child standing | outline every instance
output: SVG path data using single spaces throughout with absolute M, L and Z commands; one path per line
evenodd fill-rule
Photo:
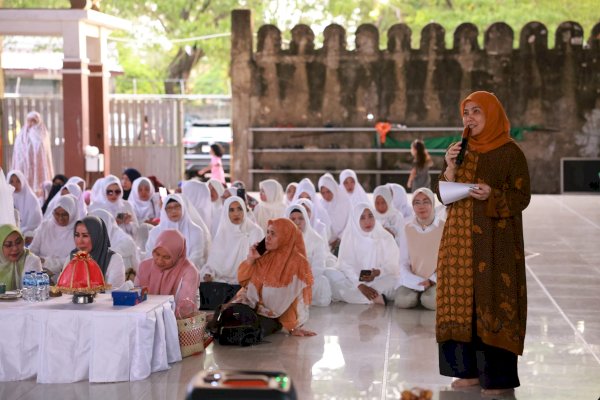
M 222 157 L 224 153 L 223 147 L 220 144 L 216 143 L 211 145 L 210 146 L 210 150 L 211 160 L 209 165 L 198 172 L 198 175 L 202 176 L 203 175 L 210 170 L 211 174 L 211 179 L 214 179 L 222 183 L 226 183 L 224 170 L 222 163 Z
M 426 149 L 423 141 L 419 139 L 415 139 L 411 145 L 411 154 L 413 157 L 413 166 L 406 186 L 413 192 L 422 187 L 430 188 L 431 180 L 429 174 L 429 170 L 433 163 L 429 154 Z

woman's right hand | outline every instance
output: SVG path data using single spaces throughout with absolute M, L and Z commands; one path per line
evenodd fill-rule
M 458 155 L 461 149 L 461 142 L 457 142 L 449 148 L 448 149 L 445 155 L 445 160 L 447 165 L 450 170 L 454 171 L 457 167 L 456 162 L 456 158 Z
M 258 244 L 259 243 L 255 243 L 254 245 L 250 247 L 249 252 L 247 257 L 247 261 L 251 264 L 253 264 L 254 263 L 256 259 L 260 258 L 260 254 L 258 252 L 256 248 Z

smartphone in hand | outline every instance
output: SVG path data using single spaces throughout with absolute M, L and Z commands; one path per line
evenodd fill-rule
M 266 239 L 263 239 L 262 241 L 257 244 L 256 249 L 258 253 L 262 256 L 266 251 Z
M 372 272 L 372 270 L 365 269 L 360 271 L 359 280 L 360 281 L 366 281 L 366 278 L 371 276 Z

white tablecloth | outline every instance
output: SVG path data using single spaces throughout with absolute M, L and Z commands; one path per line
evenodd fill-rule
M 110 382 L 143 380 L 153 372 L 169 369 L 169 364 L 181 360 L 176 320 L 173 310 L 173 296 L 148 296 L 148 300 L 135 306 L 113 306 L 111 294 L 98 294 L 93 304 L 73 304 L 71 294 L 38 303 L 28 303 L 22 300 L 11 302 L 0 302 L 0 381 L 24 380 L 37 376 L 37 383 L 68 383 L 86 380 L 93 382 Z

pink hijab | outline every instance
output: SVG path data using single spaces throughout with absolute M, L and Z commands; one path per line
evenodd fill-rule
M 147 286 L 149 294 L 162 295 L 175 295 L 177 304 L 179 299 L 183 300 L 187 298 L 195 303 L 196 301 L 196 291 L 199 285 L 199 275 L 197 270 L 193 264 L 186 258 L 186 245 L 184 236 L 176 230 L 168 229 L 160 233 L 155 244 L 154 248 L 161 248 L 168 252 L 175 261 L 173 266 L 165 270 L 161 270 L 154 262 L 153 258 L 148 259 L 141 262 L 139 268 L 139 272 L 136 278 L 136 284 L 140 286 Z

